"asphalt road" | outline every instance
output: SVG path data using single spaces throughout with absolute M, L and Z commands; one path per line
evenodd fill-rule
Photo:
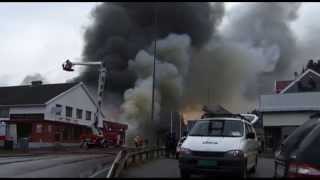
M 174 159 L 161 159 L 157 160 L 151 161 L 139 166 L 135 167 L 131 167 L 123 172 L 122 171 L 121 177 L 130 178 L 135 178 L 139 177 L 144 178 L 153 178 L 151 177 L 157 178 L 155 177 L 164 178 L 180 178 L 180 174 L 178 166 L 178 161 Z M 259 158 L 258 162 L 258 166 L 256 172 L 248 175 L 250 176 L 248 177 L 272 177 L 273 175 L 274 168 L 273 159 L 263 158 Z M 198 177 L 202 177 L 200 176 L 195 176 Z
M 23 157 L 0 157 L 0 177 L 21 177 L 19 178 L 29 177 L 33 178 L 46 177 L 58 178 L 63 177 L 88 177 L 92 175 L 103 168 L 106 169 L 110 167 L 115 157 L 115 154 L 105 154 L 102 153 L 98 154 L 65 154 L 47 155 L 43 155 Z

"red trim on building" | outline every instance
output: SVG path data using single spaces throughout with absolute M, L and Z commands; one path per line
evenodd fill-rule
M 293 80 L 289 80 L 285 81 L 276 81 L 275 87 L 276 85 L 275 89 L 277 94 L 279 93 L 289 85 L 292 81 Z
M 26 127 L 28 123 L 30 127 L 31 124 L 31 132 L 27 133 L 29 138 L 30 138 L 30 142 L 38 142 L 51 143 L 55 142 L 70 143 L 79 143 L 80 141 L 80 135 L 83 133 L 87 133 L 91 132 L 91 128 L 83 125 L 72 124 L 70 123 L 59 122 L 47 120 L 39 120 L 13 119 L 15 120 L 11 120 L 5 121 L 9 124 L 15 124 L 17 125 L 17 129 L 18 139 L 22 137 L 19 137 L 20 126 L 21 127 L 23 126 Z

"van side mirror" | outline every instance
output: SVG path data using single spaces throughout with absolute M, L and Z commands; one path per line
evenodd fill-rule
M 255 139 L 255 135 L 252 131 L 250 134 L 249 132 L 246 136 L 247 139 Z

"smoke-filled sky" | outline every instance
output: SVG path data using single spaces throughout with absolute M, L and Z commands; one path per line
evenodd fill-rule
M 78 60 L 83 55 L 85 43 L 85 30 L 91 25 L 92 21 L 91 12 L 98 3 L 0 3 L 0 86 L 20 84 L 26 77 L 37 77 L 42 76 L 51 83 L 65 82 L 68 79 L 78 76 L 80 72 L 69 73 L 61 70 L 61 64 L 65 59 Z M 220 40 L 211 42 L 208 46 L 220 46 L 215 51 L 203 50 L 199 53 L 193 53 L 194 57 L 202 58 L 204 66 L 210 54 L 217 56 L 217 63 L 223 67 L 228 65 L 219 63 L 222 58 L 231 59 L 234 57 L 226 56 L 222 49 L 231 49 L 238 53 L 239 59 L 245 58 L 249 55 L 241 53 L 245 50 L 239 48 L 233 44 L 223 41 L 225 39 L 230 39 L 234 42 L 241 41 L 241 43 L 247 40 L 244 34 L 249 34 L 259 44 L 253 44 L 247 43 L 244 48 L 249 51 L 253 48 L 262 48 L 267 45 L 260 42 L 260 36 L 264 35 L 269 37 L 270 41 L 279 41 L 280 47 L 284 53 L 280 59 L 278 68 L 275 73 L 282 73 L 281 63 L 293 58 L 292 65 L 294 70 L 301 70 L 301 65 L 311 58 L 320 58 L 319 50 L 320 40 L 318 33 L 320 29 L 317 18 L 320 14 L 320 3 L 302 3 L 300 7 L 297 11 L 296 16 L 284 12 L 280 14 L 268 14 L 273 10 L 264 9 L 261 11 L 256 11 L 261 7 L 252 7 L 251 3 L 246 4 L 240 3 L 225 3 L 225 11 L 221 22 L 217 28 L 223 34 L 219 37 L 224 43 L 214 43 Z M 246 81 L 242 86 L 254 87 L 251 89 L 244 90 L 243 94 L 250 99 L 256 94 L 258 90 L 266 88 L 263 84 L 252 84 L 258 79 L 250 79 L 253 81 Z M 256 16 L 265 17 L 262 21 L 262 31 L 258 30 L 250 29 L 250 23 L 254 23 L 254 19 L 249 19 Z M 239 69 L 244 68 L 244 71 L 250 71 L 248 67 L 241 67 L 241 63 L 229 61 L 234 65 L 229 68 L 228 72 L 231 73 Z M 268 64 L 273 58 L 277 59 L 277 48 L 270 47 L 267 53 L 271 58 L 263 62 Z M 223 88 L 228 88 L 231 94 L 232 87 L 228 85 L 219 84 L 220 90 L 218 87 L 214 92 L 218 97 Z M 261 76 L 255 77 L 264 79 L 273 78 L 272 75 L 268 75 L 268 68 L 274 68 L 265 65 L 262 67 L 267 67 Z M 241 107 L 241 103 L 237 107 L 225 106 L 238 111 L 244 111 L 251 110 L 246 107 Z M 197 82 L 205 77 L 200 76 L 196 78 L 186 78 L 192 82 Z M 186 102 L 203 102 L 203 100 L 198 98 L 191 98 Z M 287 27 L 283 27 L 282 23 L 288 23 L 291 31 L 288 34 Z M 239 29 L 234 29 L 230 25 L 239 23 Z M 195 47 L 202 43 L 201 36 L 199 42 L 193 42 Z M 290 72 L 281 76 L 290 79 Z M 248 59 L 259 56 L 253 52 Z M 194 68 L 194 73 L 201 73 L 200 69 Z M 197 85 L 201 88 L 203 84 L 191 83 L 191 85 Z M 194 92 L 187 88 L 186 94 Z M 278 39 L 278 37 L 284 38 L 286 43 Z M 243 74 L 244 77 L 251 78 L 248 74 Z M 230 76 L 226 76 L 226 80 L 234 78 Z M 196 92 L 204 94 L 206 90 Z M 215 81 L 220 81 L 220 78 L 214 78 Z M 96 57 L 87 53 L 89 57 Z M 135 55 L 132 55 L 131 59 L 135 59 Z M 264 31 L 271 33 L 267 34 L 263 34 Z M 232 101 L 230 98 L 224 101 Z

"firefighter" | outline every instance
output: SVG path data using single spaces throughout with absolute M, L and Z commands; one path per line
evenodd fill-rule
M 138 136 L 137 135 L 134 139 L 135 147 L 138 148 L 139 146 L 139 141 L 140 137 Z
M 144 141 L 145 140 L 141 137 L 139 137 L 139 147 L 143 147 Z
M 120 134 L 117 134 L 116 145 L 119 146 L 120 146 Z

